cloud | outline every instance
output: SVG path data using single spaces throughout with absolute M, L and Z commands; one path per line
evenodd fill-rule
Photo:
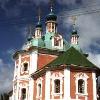
M 77 4 L 84 5 L 89 5 L 87 4 L 91 5 L 89 4 L 95 4 L 100 3 L 100 0 L 57 0 L 58 3 L 64 5 L 73 5 Z
M 80 39 L 79 37 L 80 46 L 83 48 L 91 48 L 89 47 L 94 46 L 99 47 L 99 42 L 96 41 L 99 40 L 100 40 L 100 25 L 99 27 L 100 23 L 99 24 L 100 20 L 99 18 L 100 14 L 91 14 L 93 15 L 88 15 L 80 16 L 78 20 L 77 25 L 79 29 L 79 33 Z
M 91 13 L 92 11 L 96 9 L 96 10 L 100 10 L 100 7 L 98 5 L 94 6 L 87 7 L 81 8 L 80 6 L 80 9 L 78 9 L 70 11 L 65 11 L 65 10 L 60 13 L 59 13 L 58 17 L 60 14 L 61 20 L 65 29 L 67 29 L 72 26 L 72 23 L 71 16 L 76 15 L 80 15 L 77 18 L 76 24 L 76 28 L 78 32 L 79 36 L 79 44 L 83 51 L 83 52 L 87 52 L 89 54 L 89 58 L 88 59 L 92 62 L 99 67 L 100 67 L 100 51 L 99 53 L 100 49 L 100 13 Z M 85 6 L 87 3 L 88 5 L 89 1 L 91 6 L 94 2 L 94 0 L 88 0 L 85 2 L 82 1 Z M 95 5 L 96 3 L 100 4 L 100 1 L 100 0 L 99 1 L 97 0 L 96 0 Z M 64 0 L 62 2 L 66 3 L 69 1 Z M 76 0 L 72 0 L 69 2 L 73 2 L 74 5 L 75 2 L 74 1 Z M 92 14 L 87 14 L 88 12 L 88 11 Z
M 12 64 L 8 64 L 4 63 L 4 62 L 1 58 L 0 61 L 0 93 L 6 92 L 10 92 L 8 91 L 12 89 L 12 85 L 13 73 L 13 65 Z
M 28 27 L 26 26 L 22 28 L 21 29 L 21 34 L 25 39 L 27 37 L 28 33 Z
M 21 12 L 20 13 L 21 10 L 18 4 L 18 3 L 15 2 L 14 4 L 10 1 L 12 0 L 0 0 L 0 7 L 4 12 L 5 14 L 8 18 L 11 17 L 9 18 L 19 16 Z
M 5 8 L 6 15 L 8 18 L 15 17 L 19 16 L 21 12 L 21 11 L 18 6 L 14 6 L 13 8 L 8 8 L 10 9 Z
M 94 54 L 90 52 L 88 53 L 89 55 L 88 59 L 93 62 L 96 66 L 100 68 L 100 54 Z
M 42 3 L 40 2 L 45 3 L 47 4 L 49 1 L 50 0 L 21 0 L 20 3 L 20 5 L 31 5 L 35 4 L 36 5 L 40 5 Z
M 96 6 L 92 8 L 92 5 L 91 7 L 83 8 L 79 7 L 81 8 L 76 10 L 71 11 L 67 12 L 69 11 L 62 11 L 59 15 L 64 18 L 61 18 L 64 25 L 62 25 L 66 28 L 68 28 L 72 25 L 71 16 L 76 15 L 78 15 L 76 23 L 76 27 L 78 31 L 80 37 L 79 38 L 79 42 L 81 47 L 85 49 L 83 50 L 87 50 L 90 49 L 91 46 L 94 46 L 98 48 L 100 47 L 100 40 L 99 42 L 100 38 L 100 17 L 99 19 L 100 13 L 91 13 L 91 12 L 95 10 L 95 9 L 100 10 L 100 6 L 98 9 L 98 6 Z M 87 14 L 89 11 L 91 14 Z

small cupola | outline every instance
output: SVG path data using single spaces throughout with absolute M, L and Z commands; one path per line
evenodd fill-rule
M 78 51 L 82 53 L 82 51 L 80 47 L 78 42 L 80 41 L 78 41 L 79 37 L 76 27 L 76 16 L 74 16 L 72 17 L 73 23 L 73 28 L 71 34 L 71 46 L 72 46 L 78 50 Z
M 72 45 L 77 44 L 78 44 L 78 39 L 79 37 L 77 33 L 77 30 L 73 30 L 72 33 L 71 40 L 71 44 L 74 44 Z
M 78 40 L 79 36 L 78 36 L 75 24 L 76 22 L 76 16 L 74 16 L 72 17 L 73 23 L 73 29 L 71 33 L 71 44 L 73 45 L 77 45 L 78 44 Z
M 39 11 L 38 21 L 35 28 L 35 38 L 41 38 L 42 34 L 42 25 L 41 20 L 40 13 Z

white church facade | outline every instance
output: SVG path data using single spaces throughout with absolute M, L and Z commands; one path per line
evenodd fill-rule
M 17 51 L 13 56 L 13 57 L 15 61 L 15 66 L 13 82 L 13 100 L 97 100 L 97 93 L 96 86 L 97 88 L 96 79 L 100 73 L 100 69 L 92 63 L 87 59 L 87 55 L 83 53 L 83 52 L 79 46 L 78 41 L 79 35 L 78 37 L 77 30 L 73 30 L 71 36 L 71 42 L 69 43 L 61 36 L 57 30 L 57 17 L 52 10 L 52 6 L 50 12 L 46 17 L 46 32 L 47 33 L 43 34 L 42 24 L 40 18 L 39 20 L 37 24 L 36 23 L 35 32 L 31 35 L 29 36 L 26 42 L 23 46 L 22 50 Z

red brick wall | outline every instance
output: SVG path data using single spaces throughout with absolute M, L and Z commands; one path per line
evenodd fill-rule
M 42 78 L 42 99 L 41 100 L 45 100 L 45 75 L 40 78 Z M 33 98 L 34 100 L 37 100 L 36 97 L 37 96 L 37 81 L 38 79 L 35 80 L 34 82 L 34 92 L 33 92 L 34 94 L 33 94 Z M 38 100 L 39 100 L 39 99 Z
M 44 54 L 39 54 L 38 57 L 38 69 L 42 69 L 41 68 L 49 63 L 54 60 L 57 56 L 55 56 Z

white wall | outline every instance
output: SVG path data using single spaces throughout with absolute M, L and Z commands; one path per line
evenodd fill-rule
M 66 100 L 66 98 L 69 100 L 70 100 L 70 70 L 71 69 L 67 68 L 65 69 L 64 70 L 64 99 Z

